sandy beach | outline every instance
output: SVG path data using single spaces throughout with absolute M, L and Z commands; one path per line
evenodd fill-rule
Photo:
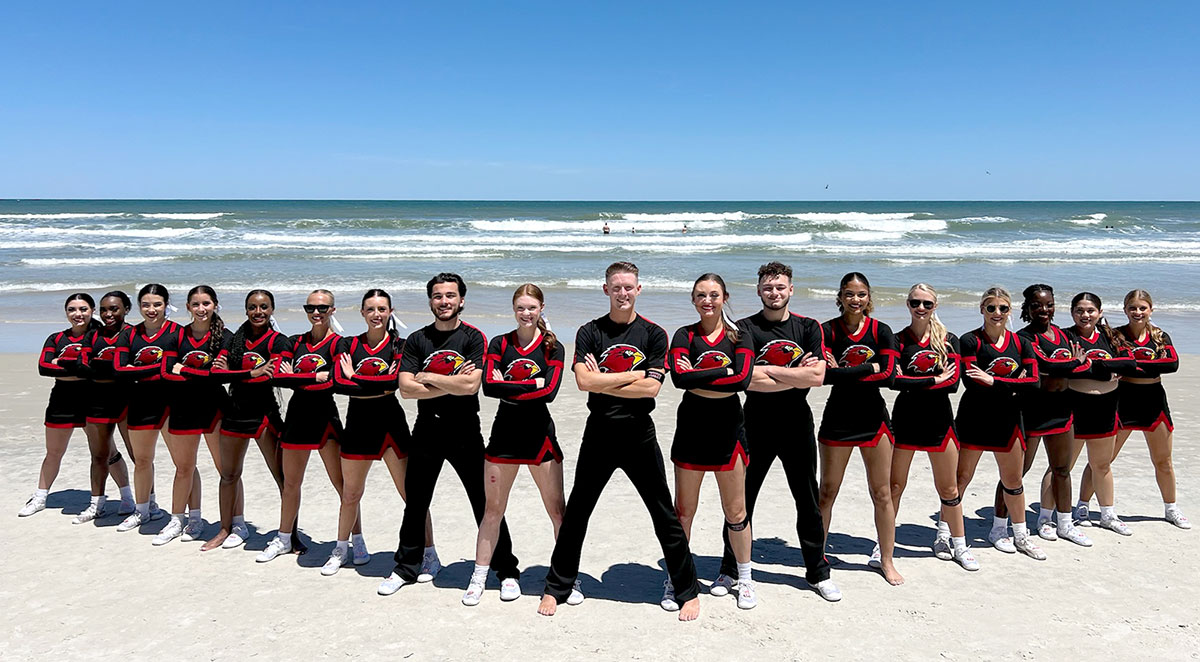
M 703 595 L 700 620 L 684 624 L 658 606 L 663 576 L 661 554 L 642 506 L 626 478 L 614 477 L 591 522 L 581 569 L 586 602 L 547 619 L 535 613 L 553 543 L 552 531 L 531 478 L 522 473 L 513 491 L 507 516 L 522 569 L 522 599 L 502 604 L 494 577 L 481 605 L 470 609 L 459 604 L 472 568 L 475 530 L 466 499 L 452 472 L 444 471 L 432 508 L 437 546 L 445 568 L 434 583 L 408 586 L 386 599 L 375 594 L 376 584 L 390 572 L 403 505 L 381 463 L 372 469 L 362 510 L 371 563 L 324 578 L 318 570 L 334 544 L 337 500 L 315 455 L 306 478 L 300 528 L 311 540 L 309 554 L 257 565 L 253 559 L 276 529 L 280 499 L 253 445 L 245 467 L 246 515 L 254 534 L 245 549 L 199 552 L 199 543 L 149 544 L 162 519 L 141 532 L 115 533 L 115 513 L 86 526 L 70 522 L 88 503 L 86 440 L 76 432 L 45 511 L 19 520 L 15 514 L 32 492 L 44 451 L 42 413 L 52 381 L 36 376 L 33 354 L 2 354 L 0 363 L 0 554 L 4 558 L 0 602 L 10 621 L 0 644 L 1 659 L 138 659 L 165 656 L 188 659 L 573 659 L 590 653 L 595 659 L 751 659 L 1028 660 L 1100 655 L 1113 659 L 1197 659 L 1200 655 L 1200 575 L 1188 565 L 1200 533 L 1167 525 L 1145 444 L 1135 436 L 1115 464 L 1118 512 L 1135 533 L 1127 538 L 1096 528 L 1087 529 L 1096 546 L 1087 550 L 1062 541 L 1041 543 L 1049 558 L 1044 563 L 992 550 L 985 542 L 996 478 L 995 464 L 985 457 L 964 502 L 968 537 L 983 568 L 974 574 L 932 556 L 936 501 L 927 461 L 918 453 L 898 521 L 897 566 L 908 582 L 893 588 L 866 565 L 874 534 L 862 463 L 852 460 L 834 515 L 829 550 L 844 601 L 828 604 L 806 586 L 794 528 L 794 510 L 778 463 L 772 470 L 756 512 L 754 557 L 759 607 L 739 612 L 733 599 Z M 1200 356 L 1184 356 L 1182 371 L 1165 379 L 1177 426 L 1175 450 L 1180 505 L 1200 520 L 1196 407 L 1200 381 Z M 717 575 L 722 519 L 714 481 L 706 483 L 691 542 L 704 586 Z M 569 377 L 552 409 L 565 453 L 569 491 L 586 413 L 583 396 Z M 660 443 L 667 454 L 680 392 L 666 386 L 655 411 Z M 206 521 L 217 520 L 216 473 L 203 446 L 200 460 Z M 166 503 L 173 467 L 163 444 L 156 461 L 160 500 Z M 497 404 L 483 397 L 485 436 Z M 816 390 L 809 399 L 818 417 L 828 391 Z M 1040 477 L 1046 461 L 1040 456 L 1030 475 Z M 411 425 L 415 404 L 405 402 Z

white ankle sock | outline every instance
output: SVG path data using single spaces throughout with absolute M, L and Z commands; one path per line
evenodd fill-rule
M 471 579 L 474 581 L 478 580 L 481 583 L 486 581 L 490 566 L 488 565 L 483 565 L 475 564 Z
M 1173 511 L 1178 511 L 1179 509 L 1175 502 L 1164 502 L 1164 506 L 1165 512 L 1169 513 Z
M 1051 509 L 1044 508 L 1040 508 L 1039 513 L 1039 522 L 1046 521 L 1053 521 L 1054 511 Z
M 277 539 L 282 543 L 288 548 L 290 549 L 290 540 L 292 535 L 290 531 L 286 532 L 281 530 L 277 532 Z
M 1012 526 L 1014 535 L 1014 538 L 1018 539 L 1028 537 L 1028 532 L 1027 525 L 1023 522 L 1014 522 Z
M 1009 524 L 1008 518 L 993 517 L 993 530 L 1000 529 L 1007 529 Z
M 1101 505 L 1100 508 L 1102 518 L 1105 519 L 1115 518 L 1115 506 L 1105 506 Z
M 348 552 L 349 545 L 349 541 L 345 541 L 339 540 L 336 544 L 336 548 L 344 553 Z
M 243 515 L 234 515 L 232 519 L 232 523 L 234 526 L 243 525 L 245 524 L 245 519 Z M 199 516 L 197 513 L 197 519 Z
M 197 508 L 193 509 L 188 509 L 188 520 L 197 522 L 201 520 L 201 508 Z
M 436 551 L 435 546 L 431 545 L 424 548 L 424 556 L 436 556 Z
M 957 550 L 966 548 L 966 540 L 964 535 L 960 537 L 951 537 L 952 547 Z
M 134 498 L 133 492 L 130 486 L 127 486 L 119 488 L 122 500 L 132 501 Z
M 752 567 L 750 562 L 744 563 L 737 563 L 737 572 L 739 581 L 752 581 Z
M 1056 512 L 1057 522 L 1057 530 L 1060 532 L 1064 532 L 1070 530 L 1073 525 L 1072 513 L 1068 512 Z
M 135 504 L 136 511 L 145 518 L 149 515 L 149 502 L 145 503 L 141 503 Z
M 1088 508 L 1089 506 L 1089 502 L 1080 500 L 1081 501 L 1077 501 L 1076 508 Z
M 172 513 L 171 515 L 172 519 L 179 520 L 180 524 L 184 524 L 186 516 L 182 513 Z
M 365 540 L 362 534 L 352 534 L 351 541 L 354 546 L 365 546 Z
M 48 489 L 36 488 L 34 495 L 39 498 L 44 499 L 48 496 Z

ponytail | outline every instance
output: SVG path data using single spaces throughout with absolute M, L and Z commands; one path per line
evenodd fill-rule
M 207 351 L 210 356 L 216 357 L 222 349 L 225 324 L 218 312 L 220 308 L 218 296 L 214 289 L 207 285 L 198 285 L 188 291 L 185 301 L 190 304 L 191 298 L 200 293 L 208 296 L 212 299 L 214 306 L 214 311 L 210 318 L 209 339 Z
M 727 300 L 729 296 L 726 285 L 722 277 L 718 274 L 709 272 L 701 275 L 694 281 L 693 288 L 694 294 L 696 285 L 705 281 L 712 281 L 719 285 L 725 301 L 722 302 L 722 314 L 721 321 L 723 329 L 726 335 L 735 346 L 740 340 L 740 331 L 736 323 L 731 316 Z
M 557 343 L 557 337 L 546 322 L 543 314 L 539 314 L 536 326 L 541 333 L 543 338 L 543 350 L 548 356 L 553 350 Z M 511 301 L 515 304 L 521 296 L 529 296 L 537 300 L 544 310 L 545 300 L 542 290 L 537 286 L 531 283 L 526 283 L 519 286 L 515 291 Z
M 942 368 L 946 368 L 949 362 L 949 353 L 946 347 L 948 332 L 947 328 L 934 310 L 931 314 L 929 324 L 930 346 L 937 358 L 937 365 Z M 936 305 L 938 298 L 937 293 L 932 286 L 922 282 L 912 286 L 909 291 L 908 298 L 916 291 L 922 291 L 932 296 Z

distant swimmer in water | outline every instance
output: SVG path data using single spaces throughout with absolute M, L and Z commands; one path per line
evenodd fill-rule
M 688 230 L 688 229 L 685 223 L 682 228 L 682 234 L 687 234 Z
M 606 221 L 603 226 L 602 231 L 604 235 L 609 235 L 611 231 L 610 226 L 609 226 Z
M 631 228 L 631 234 L 636 234 L 636 228 L 634 227 L 635 228 Z

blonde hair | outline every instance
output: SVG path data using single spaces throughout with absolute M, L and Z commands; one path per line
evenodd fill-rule
M 1148 291 L 1141 289 L 1134 289 L 1126 294 L 1123 301 L 1123 306 L 1127 308 L 1131 301 L 1139 300 L 1144 301 L 1153 309 L 1153 299 Z M 1160 353 L 1166 345 L 1162 329 L 1147 319 L 1147 324 L 1151 338 L 1155 344 L 1156 348 L 1156 353 Z
M 1011 312 L 1012 301 L 1011 297 L 1007 290 L 998 286 L 994 286 L 985 291 L 981 297 L 980 302 L 981 309 L 985 305 L 988 300 L 993 298 L 1002 300 L 1008 304 Z M 1008 325 L 1008 320 L 1006 317 L 1004 324 L 1006 329 Z
M 929 323 L 930 345 L 937 357 L 938 366 L 944 368 L 948 363 L 948 353 L 946 346 L 948 331 L 937 315 L 936 311 L 933 311 Z M 914 292 L 921 291 L 931 295 L 936 305 L 938 299 L 937 292 L 933 287 L 925 283 L 921 282 L 912 286 L 907 294 L 910 298 Z

